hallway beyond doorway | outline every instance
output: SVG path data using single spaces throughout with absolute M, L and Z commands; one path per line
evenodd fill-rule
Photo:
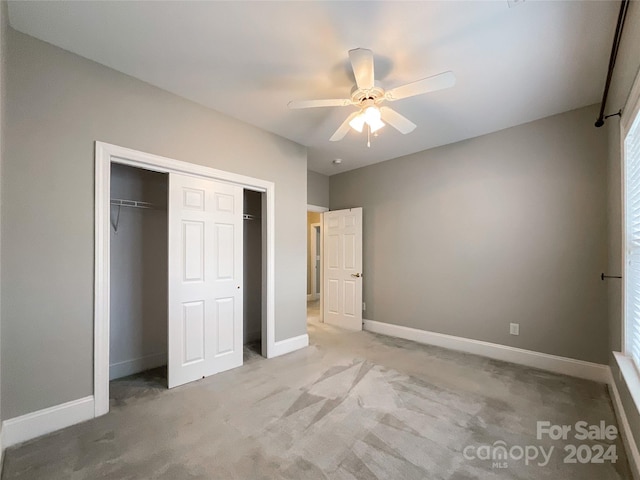
M 312 321 L 316 323 L 320 322 L 320 300 L 311 300 L 307 302 L 307 322 Z

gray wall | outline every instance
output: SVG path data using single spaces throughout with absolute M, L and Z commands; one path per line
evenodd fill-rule
M 608 183 L 608 271 L 613 275 L 622 274 L 622 202 L 621 191 L 622 181 L 619 120 L 617 116 L 606 120 L 606 126 L 601 129 L 601 135 L 608 135 L 609 142 Z M 624 107 L 636 76 L 640 68 L 640 2 L 630 2 L 625 25 L 607 103 L 607 113 L 613 113 Z M 610 341 L 610 351 L 622 351 L 622 318 L 623 282 L 616 280 L 607 281 L 608 294 Z M 629 421 L 634 432 L 640 432 L 640 413 L 631 398 L 627 387 L 618 375 L 618 367 L 612 355 L 611 358 L 611 368 Z M 640 438 L 635 438 L 636 444 L 640 443 Z
M 326 207 L 329 208 L 329 177 L 312 171 L 307 171 L 307 203 L 311 205 Z
M 112 163 L 111 174 L 111 198 L 144 201 L 155 205 L 155 209 L 145 209 L 111 206 L 111 217 L 110 244 L 111 250 L 110 289 L 110 365 L 126 364 L 138 367 L 125 369 L 127 375 L 166 364 L 168 318 L 167 314 L 168 256 L 168 216 L 167 209 L 168 175 Z M 118 378 L 122 374 L 110 378 Z
M 276 341 L 306 333 L 305 297 L 306 255 L 306 148 L 198 105 L 43 42 L 10 30 L 8 58 L 7 141 L 2 184 L 4 199 L 2 221 L 2 385 L 4 418 L 10 418 L 93 394 L 94 141 L 99 140 L 168 157 L 273 181 L 276 186 L 275 251 Z
M 244 343 L 260 340 L 262 335 L 262 221 L 261 217 L 262 209 L 262 193 L 244 190 L 244 213 L 253 215 L 254 219 L 243 221 L 243 287 L 243 339 Z
M 4 194 L 1 187 L 1 181 L 3 172 L 2 168 L 5 149 L 6 99 L 6 63 L 8 23 L 7 4 L 6 0 L 0 0 L 0 252 L 1 250 L 1 241 L 2 223 L 1 219 L 2 211 L 2 198 Z M 1 393 L 1 367 L 0 369 L 0 421 L 4 418 L 2 410 Z M 0 299 L 0 360 L 2 356 L 1 353 L 1 296 Z M 1 270 L 1 261 L 0 263 L 0 272 Z M 0 459 L 2 454 L 0 451 Z
M 606 138 L 592 128 L 597 109 L 592 106 L 472 139 L 329 177 L 331 209 L 364 206 L 364 297 L 367 319 L 485 341 L 594 362 L 607 363 L 606 286 L 598 277 L 606 266 Z M 520 323 L 520 336 L 509 336 L 509 322 Z

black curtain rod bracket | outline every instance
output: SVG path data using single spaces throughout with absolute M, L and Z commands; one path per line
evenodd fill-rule
M 612 278 L 620 279 L 623 277 L 621 276 L 614 276 L 606 275 L 603 273 L 601 273 L 601 280 L 609 279 Z
M 617 116 L 621 117 L 622 113 L 622 109 L 621 108 L 618 112 L 608 115 L 607 114 L 604 118 L 605 120 L 611 117 Z

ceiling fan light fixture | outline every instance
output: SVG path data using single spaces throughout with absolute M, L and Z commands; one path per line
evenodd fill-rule
M 379 108 L 376 106 L 370 106 L 365 108 L 348 123 L 355 130 L 361 134 L 366 123 L 369 127 L 372 134 L 386 125 L 381 119 L 381 114 Z
M 364 125 L 366 120 L 364 114 L 360 113 L 349 122 L 349 125 L 355 130 L 361 133 L 363 130 Z
M 386 124 L 379 119 L 368 123 L 371 133 L 374 133 L 381 129 Z
M 365 109 L 363 114 L 364 116 L 365 122 L 371 126 L 376 123 L 380 122 L 381 116 L 379 109 L 375 106 L 370 106 Z

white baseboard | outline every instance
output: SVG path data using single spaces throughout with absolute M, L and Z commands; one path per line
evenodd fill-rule
M 498 344 L 448 335 L 364 319 L 364 330 L 414 341 L 420 343 L 437 346 L 531 367 L 608 384 L 610 378 L 610 370 L 608 365 L 604 365 L 522 349 Z
M 72 425 L 94 418 L 94 396 L 86 397 L 10 419 L 2 421 L 2 443 L 4 448 L 12 446 Z
M 109 380 L 120 378 L 147 370 L 165 365 L 167 365 L 167 353 L 161 353 L 157 354 L 153 354 L 138 358 L 126 361 L 116 363 L 109 365 Z
M 311 301 L 318 300 L 319 298 L 319 294 L 315 293 L 317 294 L 308 294 L 307 297 L 307 301 Z
M 291 338 L 284 340 L 275 342 L 273 350 L 269 356 L 271 358 L 286 354 L 306 347 L 309 345 L 309 339 L 307 334 L 306 334 Z
M 634 480 L 640 480 L 640 453 L 632 435 L 631 427 L 629 423 L 615 382 L 610 372 L 610 379 L 609 388 L 613 398 L 613 405 L 620 429 L 623 442 Z

